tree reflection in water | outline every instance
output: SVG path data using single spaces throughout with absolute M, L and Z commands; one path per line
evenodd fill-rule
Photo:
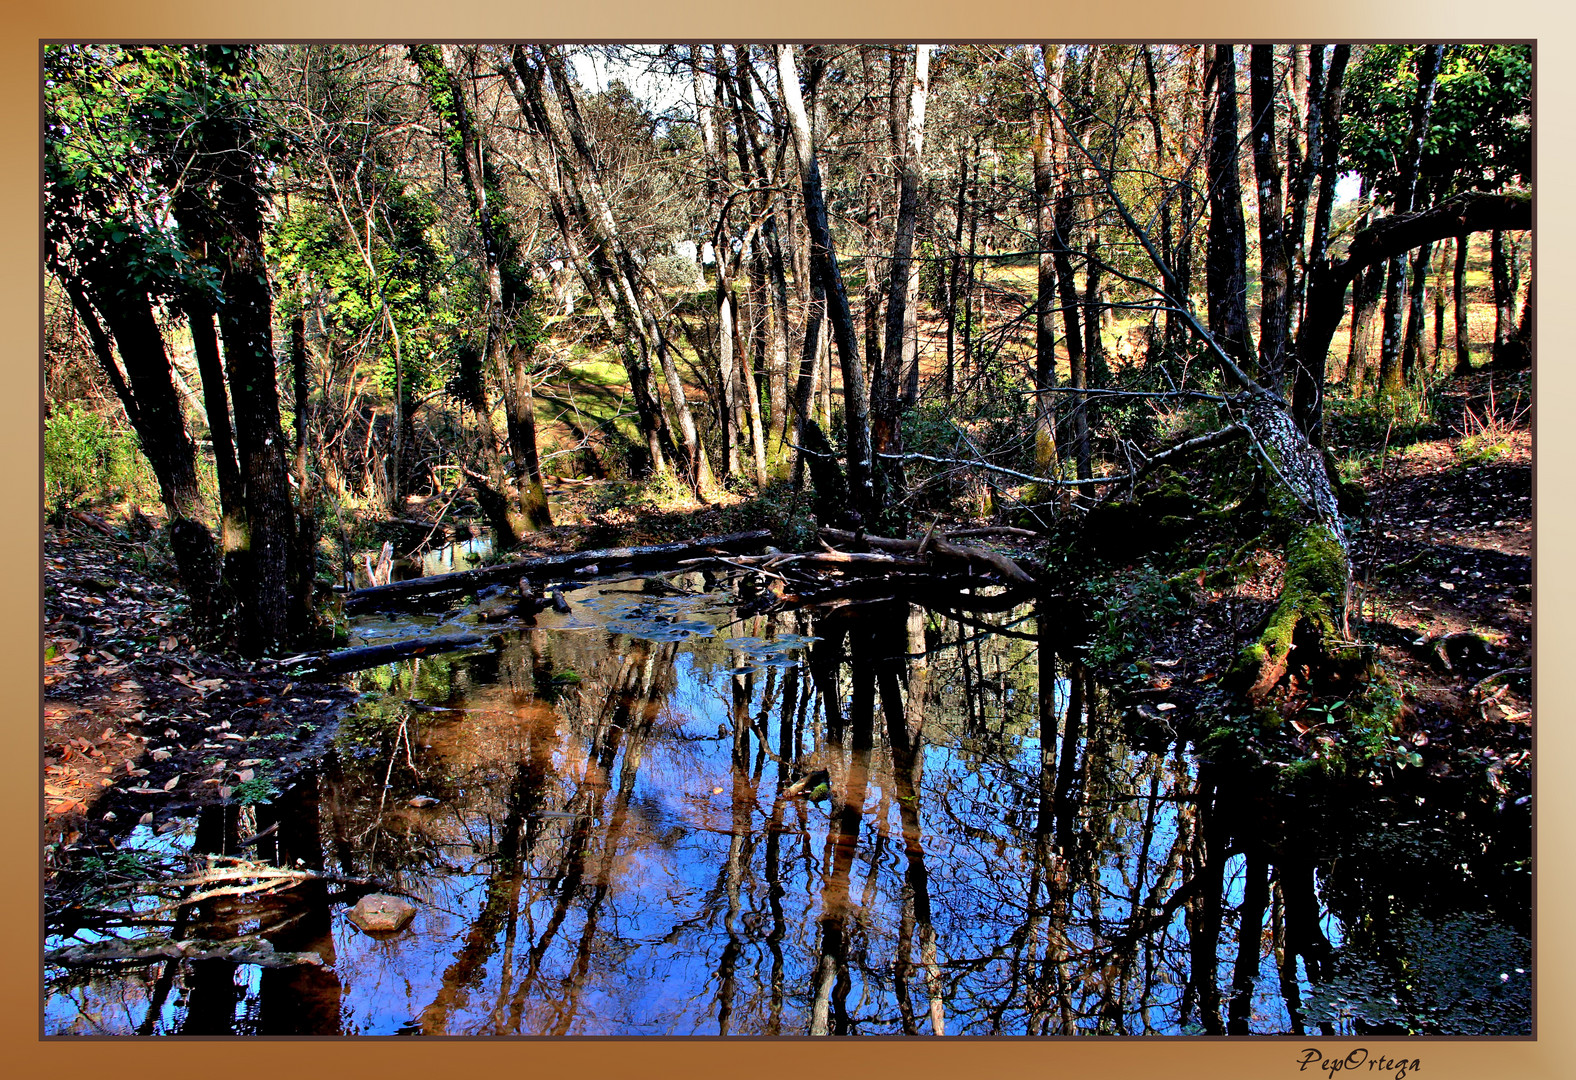
M 50 1023 L 120 1030 L 106 1001 L 136 1001 L 131 1027 L 144 1033 L 703 1034 L 1233 1034 L 1427 1031 L 1446 1007 L 1470 1008 L 1485 1033 L 1528 1029 L 1528 980 L 1499 980 L 1502 955 L 1525 954 L 1529 900 L 1524 878 L 1505 869 L 1526 855 L 1490 808 L 1460 804 L 1425 782 L 1278 784 L 1275 771 L 1201 758 L 1190 735 L 1122 710 L 1067 646 L 1073 630 L 1055 607 L 944 613 L 896 601 L 737 618 L 720 597 L 691 613 L 719 628 L 715 636 L 635 638 L 581 618 L 497 640 L 487 652 L 423 659 L 363 676 L 372 695 L 345 725 L 319 775 L 273 806 L 203 821 L 197 851 L 244 850 L 389 881 L 418 899 L 421 914 L 401 936 L 377 941 L 355 930 L 325 886 L 298 890 L 266 911 L 194 911 L 191 936 L 223 936 L 259 924 L 279 950 L 318 950 L 326 966 L 272 969 L 249 981 L 229 962 L 170 963 L 141 981 L 103 976 L 56 985 Z M 1418 980 L 1417 939 L 1438 927 L 1481 926 L 1501 946 L 1461 988 Z M 1411 866 L 1382 859 L 1386 843 L 1439 829 Z M 832 778 L 822 804 L 786 793 L 795 779 L 820 768 Z M 1361 972 L 1393 1000 L 1380 1009 L 1354 989 Z M 641 581 L 602 586 L 602 593 L 638 600 Z M 409 807 L 418 793 L 440 799 L 435 809 Z

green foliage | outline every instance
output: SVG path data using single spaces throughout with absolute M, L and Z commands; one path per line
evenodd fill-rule
M 1443 374 L 1437 378 L 1430 378 L 1405 386 L 1395 395 L 1386 397 L 1329 395 L 1326 399 L 1326 438 L 1329 445 L 1377 448 L 1387 442 L 1391 449 L 1440 436 L 1445 432 L 1438 420 L 1447 378 Z
M 453 339 L 466 331 L 455 303 L 473 302 L 475 290 L 442 242 L 435 225 L 436 210 L 427 196 L 405 188 L 386 170 L 376 172 L 370 183 L 385 186 L 374 195 L 379 207 L 375 228 L 353 238 L 339 209 L 307 199 L 293 200 L 290 211 L 281 217 L 269 240 L 281 277 L 298 284 L 279 305 L 284 317 L 300 306 L 301 293 L 320 296 L 324 313 L 335 330 L 368 343 L 385 393 L 395 393 L 394 336 L 387 323 L 390 318 L 399 337 L 406 400 L 440 385 L 445 360 L 454 352 Z
M 1460 44 L 1445 46 L 1419 176 L 1420 193 L 1434 198 L 1464 190 L 1494 190 L 1511 183 L 1525 184 L 1530 176 L 1530 118 L 1531 46 L 1513 44 Z M 1348 72 L 1343 125 L 1343 168 L 1362 173 L 1375 191 L 1387 198 L 1392 196 L 1411 123 L 1410 114 L 1417 92 L 1417 61 L 1423 47 L 1387 43 L 1366 46 Z
M 253 777 L 234 786 L 230 798 L 240 805 L 268 804 L 283 793 L 276 780 L 263 765 L 255 766 Z
M 1109 667 L 1129 661 L 1157 623 L 1166 624 L 1180 618 L 1187 605 L 1173 582 L 1147 563 L 1130 572 L 1091 582 L 1088 587 L 1091 613 L 1092 634 L 1085 654 L 1090 663 L 1099 667 Z
M 1456 449 L 1459 458 L 1467 464 L 1482 464 L 1495 461 L 1507 454 L 1517 425 L 1523 421 L 1530 410 L 1530 405 L 1522 406 L 1520 391 L 1508 411 L 1503 413 L 1496 406 L 1495 393 L 1491 382 L 1487 401 L 1478 411 L 1469 406 L 1464 408 L 1461 424 L 1456 430 L 1461 437 Z
M 140 501 L 155 501 L 159 496 L 157 483 L 148 462 L 141 452 L 134 433 L 73 401 L 54 409 L 45 422 L 44 445 L 45 499 L 51 505 L 72 502 L 87 496 L 113 501 L 127 498 Z

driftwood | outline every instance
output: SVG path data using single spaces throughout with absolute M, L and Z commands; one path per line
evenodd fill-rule
M 595 566 L 602 570 L 644 568 L 673 564 L 685 558 L 706 554 L 722 554 L 760 547 L 771 539 L 770 530 L 753 530 L 745 532 L 699 538 L 691 542 L 601 549 L 561 555 L 537 557 L 479 569 L 430 576 L 357 590 L 346 595 L 345 602 L 347 611 L 400 602 L 412 597 L 469 590 L 485 584 L 517 580 L 522 577 L 545 578 Z
M 63 966 L 78 966 L 128 961 L 183 960 L 223 960 L 266 967 L 322 966 L 323 960 L 317 952 L 292 952 L 276 951 L 270 942 L 262 938 L 250 937 L 221 941 L 198 939 L 177 940 L 160 936 L 130 940 L 112 939 L 63 947 L 47 951 L 45 957 L 46 963 Z
M 321 674 L 340 673 L 368 668 L 412 657 L 455 651 L 480 644 L 488 640 L 488 635 L 472 633 L 449 634 L 406 639 L 382 644 L 356 647 L 324 653 L 303 654 L 282 660 L 276 665 L 278 669 L 304 669 L 308 672 Z
M 842 530 L 823 528 L 820 535 L 827 540 L 845 544 L 862 542 L 881 551 L 920 555 L 932 554 L 996 574 L 1011 582 L 1026 585 L 1033 585 L 1036 581 L 1012 559 L 998 552 L 975 546 L 954 544 L 933 530 L 924 538 L 917 540 L 901 540 L 856 534 Z

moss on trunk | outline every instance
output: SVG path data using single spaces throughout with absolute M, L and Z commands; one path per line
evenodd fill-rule
M 1309 522 L 1283 490 L 1275 490 L 1269 498 L 1275 523 L 1286 529 L 1286 567 L 1280 595 L 1257 639 L 1241 650 L 1231 676 L 1255 706 L 1263 706 L 1275 688 L 1286 678 L 1293 653 L 1300 648 L 1308 651 L 1306 667 L 1311 675 L 1337 681 L 1352 674 L 1361 663 L 1361 653 L 1346 640 L 1344 621 L 1350 566 L 1348 552 L 1330 526 L 1322 519 Z

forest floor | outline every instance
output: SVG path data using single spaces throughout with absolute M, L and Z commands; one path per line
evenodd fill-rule
M 312 761 L 343 708 L 355 696 L 348 688 L 330 683 L 297 684 L 251 671 L 196 644 L 169 566 L 134 519 L 103 533 L 103 518 L 66 516 L 62 524 L 44 526 L 45 639 L 43 731 L 44 845 L 51 865 L 61 846 L 109 839 L 142 823 L 164 832 L 203 806 L 284 788 L 298 769 Z
M 1361 455 L 1354 478 L 1366 491 L 1366 505 L 1351 535 L 1354 579 L 1349 631 L 1352 638 L 1372 647 L 1402 702 L 1398 752 L 1415 753 L 1434 778 L 1474 771 L 1506 802 L 1524 806 L 1531 791 L 1533 620 L 1532 440 L 1528 420 L 1504 391 L 1507 383 L 1525 383 L 1527 377 L 1482 372 L 1446 383 L 1423 438 Z M 1130 636 L 1120 660 L 1130 660 L 1124 682 L 1142 717 L 1159 718 L 1154 702 L 1165 701 L 1187 712 L 1207 702 L 1242 647 L 1256 636 L 1280 590 L 1284 553 L 1261 551 L 1247 560 L 1251 568 L 1230 585 L 1199 589 L 1190 605 L 1167 604 L 1167 593 L 1131 570 L 1116 577 L 1127 584 L 1106 590 Z M 1285 703 L 1294 713 L 1288 736 L 1305 755 L 1340 735 L 1320 703 L 1294 693 Z M 1489 440 L 1469 436 L 1490 407 L 1503 419 Z

